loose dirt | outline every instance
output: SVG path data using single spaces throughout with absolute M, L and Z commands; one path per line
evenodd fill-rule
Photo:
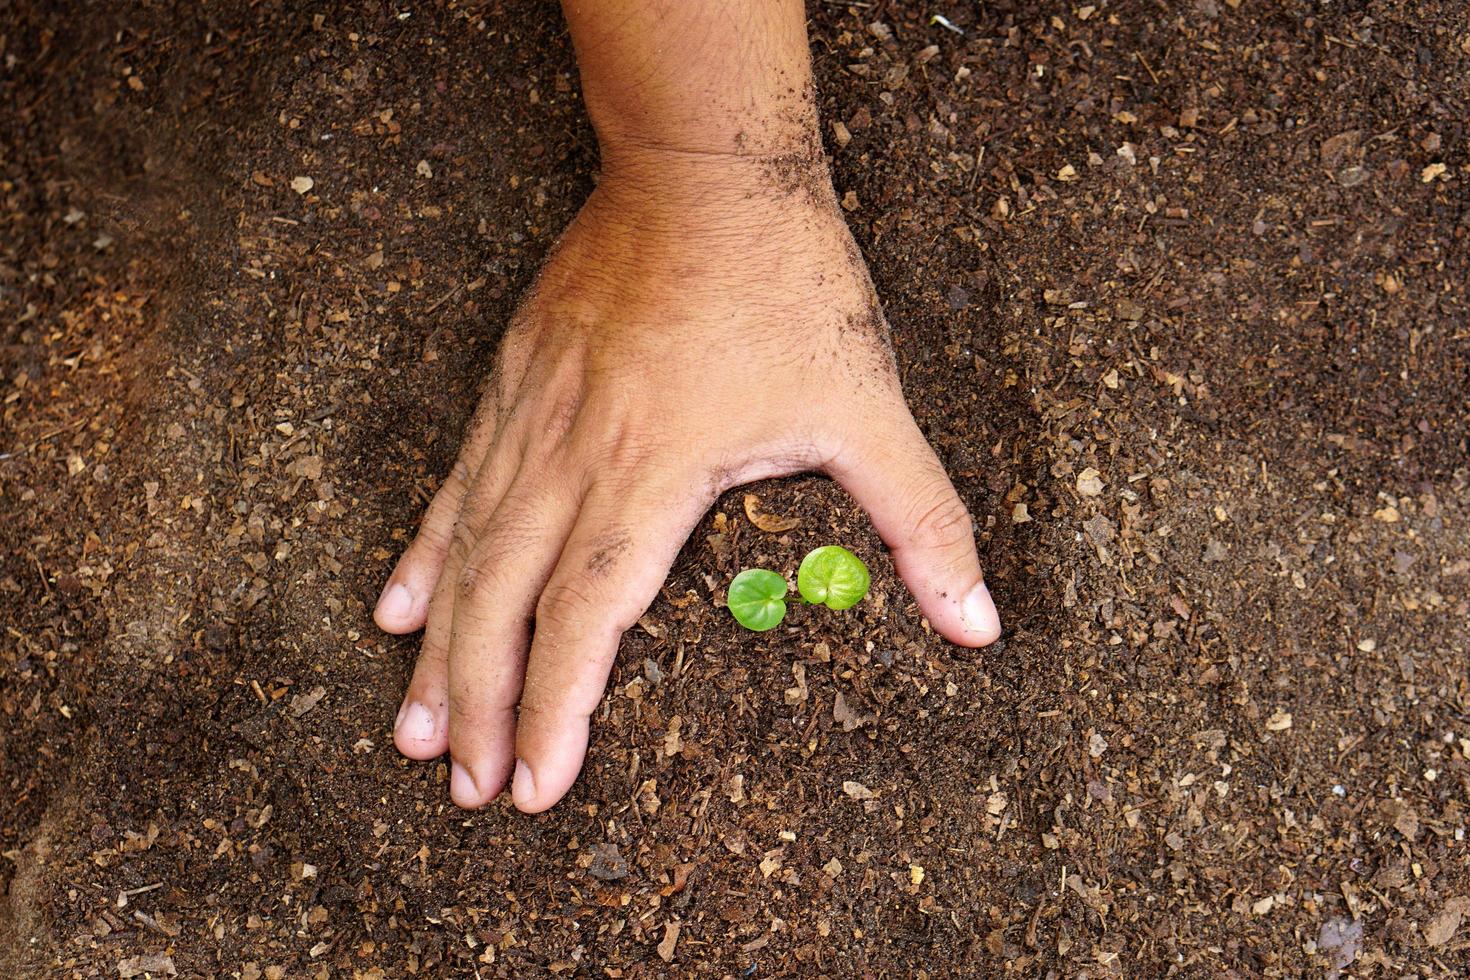
M 824 131 L 846 213 L 884 299 L 910 403 L 979 520 L 983 555 L 1009 635 L 977 656 L 946 645 L 918 615 L 861 512 L 825 479 L 801 478 L 757 486 L 759 513 L 801 522 L 768 534 L 730 493 L 691 538 L 657 603 L 624 643 L 583 777 L 564 804 L 532 819 L 498 805 L 471 816 L 448 805 L 445 767 L 399 759 L 388 732 L 416 645 L 375 631 L 369 606 L 449 463 L 514 302 L 596 176 L 566 32 L 553 4 L 44 3 L 19 0 L 0 29 L 0 971 L 6 977 L 801 976 L 1462 976 L 1470 972 L 1470 628 L 1470 18 L 1456 1 L 823 4 L 810 7 Z M 748 565 L 788 571 L 809 548 L 835 541 L 870 560 L 875 588 L 857 612 L 798 609 L 772 634 L 742 632 L 721 606 L 725 582 Z

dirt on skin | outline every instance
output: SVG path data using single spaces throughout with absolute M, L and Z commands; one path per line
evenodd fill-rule
M 417 644 L 376 632 L 370 604 L 451 460 L 514 302 L 596 177 L 566 31 L 553 4 L 16 3 L 0 28 L 0 974 L 9 977 L 797 976 L 1463 976 L 1470 972 L 1470 445 L 1470 17 L 1456 0 L 1373 2 L 820 3 L 809 8 L 825 137 L 848 218 L 883 297 L 912 407 L 978 518 L 984 562 L 1009 635 L 979 655 L 943 643 L 918 615 L 861 512 L 827 480 L 805 477 L 754 487 L 760 510 L 802 522 L 779 536 L 760 531 L 732 492 L 692 536 L 657 603 L 624 642 L 582 779 L 559 807 L 533 818 L 498 804 L 471 816 L 449 805 L 445 766 L 401 760 L 389 731 Z M 725 583 L 748 565 L 790 572 L 808 548 L 836 541 L 869 559 L 875 588 L 855 612 L 798 609 L 772 634 L 742 632 L 722 606 Z

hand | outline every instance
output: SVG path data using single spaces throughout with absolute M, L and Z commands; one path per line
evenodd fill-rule
M 426 627 L 420 656 L 395 727 L 395 745 L 413 759 L 452 754 L 451 797 L 460 807 L 477 808 L 496 798 L 510 778 L 515 806 L 536 813 L 556 804 L 576 779 L 587 749 L 589 718 L 599 704 L 620 638 L 653 601 L 686 537 L 721 492 L 746 482 L 809 470 L 829 472 L 867 510 L 924 613 L 941 634 L 961 646 L 984 646 L 1000 636 L 998 616 L 981 576 L 969 515 L 904 403 L 880 306 L 819 157 L 745 158 L 652 151 L 604 178 L 567 230 L 505 335 L 495 367 L 458 459 L 382 592 L 374 617 L 385 631 L 402 634 Z

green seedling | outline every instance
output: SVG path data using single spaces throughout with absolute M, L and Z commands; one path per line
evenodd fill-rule
M 803 560 L 798 571 L 797 581 L 798 591 L 808 604 L 822 604 L 835 611 L 845 610 L 857 604 L 868 592 L 870 585 L 870 575 L 866 566 L 856 555 L 844 548 L 835 545 L 821 547 L 810 552 Z
M 833 610 L 845 610 L 857 604 L 869 592 L 870 574 L 865 564 L 853 553 L 839 546 L 825 546 L 810 552 L 803 560 L 798 570 L 797 583 L 800 603 L 812 605 L 824 605 Z M 732 580 L 727 597 L 727 606 L 740 624 L 754 631 L 767 631 L 780 624 L 786 614 L 788 586 L 786 580 L 775 572 L 763 569 L 746 569 Z
M 763 569 L 747 569 L 738 574 L 732 581 L 728 591 L 727 606 L 740 624 L 753 631 L 767 631 L 778 625 L 785 616 L 787 606 L 785 600 L 788 589 L 785 579 L 777 573 Z

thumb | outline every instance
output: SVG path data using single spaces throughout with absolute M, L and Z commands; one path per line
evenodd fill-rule
M 827 465 L 827 470 L 869 514 L 876 530 L 891 551 L 895 567 L 935 629 L 952 642 L 967 647 L 981 647 L 996 641 L 1002 632 L 998 614 L 985 584 L 976 549 L 973 520 L 930 446 L 906 409 L 894 424 L 867 428 Z

